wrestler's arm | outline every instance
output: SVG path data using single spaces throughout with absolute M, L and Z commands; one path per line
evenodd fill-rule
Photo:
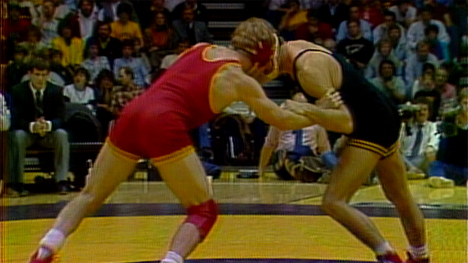
M 313 125 L 310 119 L 306 117 L 281 108 L 274 102 L 269 99 L 264 92 L 260 84 L 255 79 L 245 74 L 239 67 L 233 67 L 227 72 L 224 85 L 230 85 L 236 90 L 237 96 L 237 100 L 245 102 L 257 115 L 261 119 L 267 123 L 272 125 L 281 130 L 294 130 L 299 129 Z

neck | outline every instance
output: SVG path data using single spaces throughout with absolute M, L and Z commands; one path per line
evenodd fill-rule
M 282 45 L 280 48 L 279 53 L 279 57 L 278 61 L 279 65 L 279 69 L 280 73 L 282 73 L 290 75 L 293 79 L 295 78 L 294 73 L 294 67 L 292 58 L 289 53 L 286 45 Z

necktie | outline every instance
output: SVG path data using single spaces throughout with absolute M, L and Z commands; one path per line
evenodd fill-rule
M 41 117 L 43 115 L 42 102 L 42 98 L 41 94 L 42 95 L 40 91 L 38 89 L 35 94 L 36 98 L 36 103 L 37 117 Z
M 302 146 L 303 144 L 303 131 L 301 128 L 300 130 L 296 130 L 292 132 L 296 135 L 295 142 L 295 147 Z
M 416 157 L 419 153 L 421 145 L 422 139 L 422 124 L 418 124 L 418 130 L 416 136 L 415 142 L 413 147 L 411 156 L 414 157 Z

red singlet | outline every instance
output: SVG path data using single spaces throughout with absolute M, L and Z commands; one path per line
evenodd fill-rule
M 116 153 L 132 159 L 152 159 L 157 164 L 165 163 L 181 159 L 194 151 L 189 133 L 190 130 L 198 127 L 214 118 L 218 113 L 212 109 L 212 93 L 211 89 L 216 75 L 228 65 L 240 65 L 238 61 L 230 60 L 210 60 L 206 58 L 206 51 L 214 46 L 204 43 L 195 46 L 187 51 L 144 93 L 126 105 L 110 134 L 108 141 Z

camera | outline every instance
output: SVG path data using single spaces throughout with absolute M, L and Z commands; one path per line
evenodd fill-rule
M 402 104 L 398 106 L 399 112 L 400 115 L 403 121 L 405 121 L 409 120 L 413 117 L 416 112 L 420 111 L 421 107 L 420 105 L 407 103 L 408 104 Z
M 457 102 L 455 99 L 454 99 L 447 102 L 441 107 L 439 111 L 439 115 L 442 116 L 442 121 L 439 127 L 440 132 L 446 137 L 449 137 L 456 136 L 458 131 L 456 123 L 456 117 L 460 112 L 462 108 L 461 107 Z

